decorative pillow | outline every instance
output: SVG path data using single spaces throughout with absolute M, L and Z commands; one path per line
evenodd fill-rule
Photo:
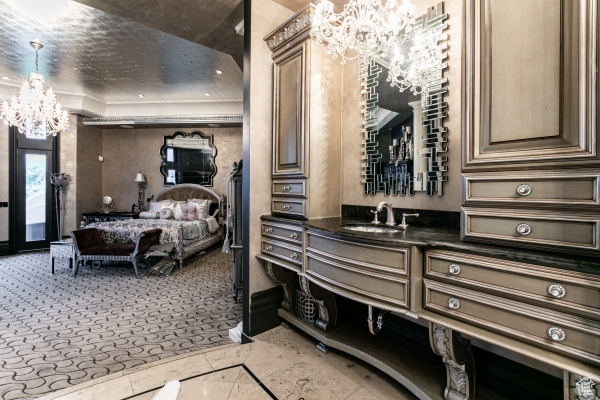
M 191 221 L 196 220 L 196 206 L 194 205 L 184 205 L 180 206 L 182 212 L 182 216 L 181 220 L 186 221 Z
M 196 213 L 196 219 L 200 220 L 201 219 L 205 219 L 208 215 L 208 200 L 201 200 L 195 199 L 197 200 L 189 200 L 187 204 L 188 205 L 192 205 L 195 207 Z
M 160 212 L 160 211 L 163 207 L 163 203 L 160 202 L 150 201 L 150 205 L 149 210 L 151 212 Z
M 173 218 L 178 221 L 182 220 L 182 208 L 181 210 L 182 205 L 180 203 L 176 202 L 175 203 L 173 210 Z
M 158 219 L 159 217 L 160 212 L 147 211 L 143 211 L 139 213 L 139 218 L 142 219 Z
M 164 207 L 160 212 L 160 219 L 169 219 L 173 218 L 173 211 L 172 209 L 168 207 Z

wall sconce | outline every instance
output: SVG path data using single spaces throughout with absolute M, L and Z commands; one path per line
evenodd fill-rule
M 134 181 L 134 182 L 138 183 L 139 188 L 138 201 L 138 209 L 140 212 L 144 210 L 143 203 L 143 184 L 147 182 L 146 181 L 144 174 L 141 173 L 141 170 L 140 172 L 136 174 Z

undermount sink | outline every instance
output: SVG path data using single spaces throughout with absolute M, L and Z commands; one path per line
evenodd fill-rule
M 395 233 L 404 231 L 398 227 L 387 226 L 383 225 L 384 226 L 378 225 L 357 224 L 349 225 L 341 225 L 342 228 L 354 231 L 374 233 Z

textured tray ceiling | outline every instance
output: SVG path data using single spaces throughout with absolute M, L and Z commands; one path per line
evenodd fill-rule
M 47 83 L 58 93 L 84 94 L 106 103 L 212 101 L 242 101 L 242 72 L 232 56 L 109 13 L 75 2 L 69 2 L 64 12 L 53 20 L 44 22 L 34 19 L 16 8 L 11 0 L 0 0 L 0 76 L 6 76 L 12 79 L 1 83 L 18 86 L 35 68 L 35 52 L 28 43 L 36 38 L 45 46 L 39 53 L 39 67 Z M 181 2 L 199 5 L 205 2 L 185 0 Z M 155 13 L 148 13 L 149 18 L 157 18 Z M 198 31 L 210 27 L 197 26 Z M 224 71 L 220 75 L 216 73 L 216 69 Z M 137 95 L 144 94 L 143 100 Z

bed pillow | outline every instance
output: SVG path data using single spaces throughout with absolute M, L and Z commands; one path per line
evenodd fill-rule
M 139 213 L 138 217 L 141 219 L 158 219 L 160 216 L 160 212 L 147 211 L 143 211 Z
M 208 200 L 201 200 L 198 199 L 194 200 L 189 200 L 187 204 L 188 205 L 192 205 L 195 207 L 196 213 L 196 219 L 200 220 L 201 219 L 205 219 L 208 215 Z
M 169 207 L 165 207 L 163 208 L 162 208 L 159 214 L 160 215 L 160 219 L 172 219 L 173 217 L 173 210 Z
M 150 201 L 150 206 L 149 211 L 154 212 L 160 212 L 162 208 L 163 208 L 172 204 L 174 202 L 171 200 L 164 200 L 162 201 Z
M 180 206 L 182 213 L 181 221 L 192 221 L 197 219 L 196 216 L 196 206 L 194 205 L 182 205 Z
M 178 221 L 182 220 L 182 204 L 178 203 L 180 202 L 175 202 L 173 210 L 173 218 Z

